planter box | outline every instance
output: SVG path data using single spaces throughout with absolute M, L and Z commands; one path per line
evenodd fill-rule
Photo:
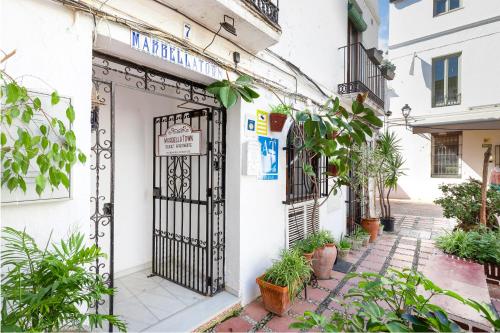
M 383 75 L 385 79 L 389 80 L 393 80 L 395 76 L 395 71 L 390 69 L 384 68 L 381 69 L 382 75 Z
M 279 316 L 281 316 L 287 312 L 291 305 L 289 294 L 288 287 L 283 287 L 279 286 L 269 283 L 264 280 L 264 274 L 258 278 L 256 280 L 261 292 L 263 302 L 265 309 Z
M 273 132 L 281 132 L 287 119 L 287 115 L 286 114 L 276 113 L 270 113 L 270 130 Z
M 381 64 L 383 60 L 383 52 L 379 50 L 376 48 L 371 48 L 366 51 L 368 56 L 370 60 L 377 65 L 377 66 Z

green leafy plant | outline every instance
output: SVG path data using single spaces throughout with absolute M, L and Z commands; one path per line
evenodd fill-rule
M 85 164 L 86 156 L 76 147 L 76 136 L 71 128 L 67 128 L 63 121 L 53 116 L 49 110 L 60 104 L 60 98 L 57 92 L 52 92 L 50 106 L 44 105 L 39 97 L 33 97 L 24 86 L 19 85 L 13 78 L 3 71 L 0 71 L 0 76 L 1 134 L 1 161 L 2 165 L 1 182 L 2 186 L 6 186 L 11 192 L 19 188 L 25 193 L 27 189 L 26 178 L 29 170 L 37 173 L 35 180 L 35 190 L 40 196 L 46 188 L 58 188 L 61 184 L 68 189 L 70 185 L 70 173 L 73 165 L 78 161 Z M 75 110 L 71 104 L 66 109 L 66 117 L 70 125 L 75 121 Z
M 351 288 L 340 303 L 344 311 L 335 312 L 330 319 L 311 312 L 305 312 L 298 322 L 294 323 L 289 327 L 309 331 L 315 328 L 319 328 L 327 332 L 451 332 L 460 331 L 460 327 L 456 323 L 449 319 L 445 310 L 431 303 L 433 297 L 439 295 L 455 299 L 475 309 L 497 329 L 500 327 L 500 321 L 488 306 L 464 298 L 452 291 L 440 288 L 420 273 L 408 269 L 400 271 L 390 269 L 387 277 L 374 273 L 349 273 L 345 278 L 350 279 L 355 278 L 359 279 L 357 287 Z
M 88 270 L 89 265 L 94 265 L 97 259 L 105 256 L 96 245 L 86 246 L 84 234 L 78 233 L 72 234 L 67 240 L 63 240 L 58 244 L 54 244 L 49 248 L 49 241 L 45 248 L 39 248 L 34 239 L 25 232 L 16 230 L 12 228 L 4 228 L 2 232 L 3 246 L 1 267 L 3 272 L 1 289 L 2 295 L 2 331 L 32 331 L 36 332 L 55 331 L 74 329 L 82 330 L 87 321 L 91 329 L 103 326 L 104 321 L 111 323 L 122 332 L 126 330 L 125 324 L 115 316 L 93 313 L 91 307 L 105 295 L 113 295 L 113 289 L 109 288 L 101 276 Z
M 298 250 L 302 253 L 311 253 L 315 250 L 324 246 L 327 244 L 335 244 L 335 241 L 330 231 L 326 230 L 321 230 L 313 234 L 309 234 L 306 238 L 295 243 L 294 248 Z
M 317 247 L 316 248 L 316 244 L 312 243 L 310 238 L 306 238 L 296 242 L 293 247 L 295 249 L 301 253 L 303 254 L 308 253 L 308 254 L 314 252 L 314 251 Z
M 459 229 L 441 236 L 437 238 L 436 245 L 445 252 L 460 257 L 477 261 L 483 263 L 489 262 L 492 263 L 500 264 L 500 231 L 498 230 L 492 231 L 485 228 L 481 228 L 471 231 L 466 231 Z
M 253 80 L 250 76 L 246 75 L 241 75 L 234 81 L 230 81 L 229 78 L 225 80 L 217 81 L 209 85 L 206 90 L 214 95 L 219 102 L 227 109 L 229 109 L 236 104 L 237 101 L 240 96 L 245 102 L 254 102 L 252 101 L 260 96 L 254 89 Z
M 270 112 L 272 113 L 275 113 L 288 115 L 291 113 L 292 109 L 291 105 L 285 104 L 280 104 L 269 107 L 271 108 Z
M 390 61 L 386 59 L 385 58 L 380 66 L 380 68 L 383 70 L 387 70 L 394 71 L 396 70 L 396 66 Z
M 347 239 L 343 238 L 339 241 L 339 245 L 340 249 L 346 250 L 351 248 L 351 244 Z
M 294 299 L 300 288 L 303 281 L 307 281 L 309 279 L 311 272 L 311 268 L 309 264 L 299 251 L 295 249 L 290 249 L 288 250 L 283 250 L 280 255 L 280 259 L 275 261 L 271 267 L 264 273 L 264 280 L 275 285 L 288 288 L 290 300 Z
M 390 193 L 394 190 L 396 190 L 399 178 L 405 174 L 403 167 L 405 162 L 401 152 L 400 140 L 394 133 L 386 132 L 378 138 L 374 151 L 375 171 L 376 185 L 378 192 L 379 204 L 382 218 L 391 218 Z
M 457 227 L 467 230 L 477 227 L 480 223 L 481 195 L 481 182 L 471 178 L 465 182 L 458 184 L 443 184 L 438 187 L 442 191 L 443 195 L 434 202 L 443 208 L 443 215 L 448 218 L 454 218 L 458 219 L 460 223 Z M 490 188 L 487 192 L 487 202 L 486 206 L 487 216 L 487 226 L 491 228 L 498 226 L 496 216 L 500 216 L 500 192 Z

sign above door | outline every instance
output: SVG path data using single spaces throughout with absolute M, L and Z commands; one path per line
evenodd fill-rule
M 205 151 L 202 138 L 201 131 L 192 129 L 191 125 L 180 123 L 182 124 L 175 124 L 167 129 L 164 135 L 159 135 L 157 145 L 157 156 L 171 156 L 194 155 L 202 155 Z

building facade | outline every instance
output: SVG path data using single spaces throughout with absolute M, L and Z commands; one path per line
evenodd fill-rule
M 440 0 L 406 1 L 390 1 L 389 57 L 397 68 L 397 76 L 391 83 L 387 94 L 388 104 L 386 109 L 392 111 L 387 124 L 401 137 L 406 159 L 407 175 L 401 178 L 395 197 L 430 202 L 440 196 L 439 183 L 461 183 L 469 178 L 482 179 L 484 152 L 490 144 L 493 152 L 489 169 L 500 166 L 500 101 L 496 84 L 490 79 L 500 74 L 500 67 L 494 65 L 500 51 L 496 46 L 500 43 L 500 8 L 496 1 Z M 401 111 L 406 104 L 412 109 L 405 121 Z
M 3 67 L 32 91 L 45 95 L 54 89 L 77 110 L 74 128 L 80 149 L 88 155 L 88 163 L 74 167 L 70 193 L 55 192 L 40 198 L 2 190 L 2 225 L 25 229 L 40 242 L 45 242 L 51 232 L 56 240 L 75 229 L 89 234 L 89 242 L 97 242 L 110 257 L 97 268 L 113 282 L 116 278 L 146 269 L 157 275 L 204 295 L 213 295 L 223 291 L 235 296 L 245 305 L 259 295 L 255 280 L 285 248 L 314 229 L 329 229 L 337 238 L 346 233 L 348 189 L 333 197 L 313 217 L 308 189 L 300 165 L 294 165 L 289 145 L 290 119 L 281 133 L 270 132 L 266 111 L 282 99 L 298 108 L 322 105 L 330 96 L 339 96 L 346 107 L 358 92 L 369 91 L 369 104 L 381 115 L 384 108 L 384 82 L 366 52 L 378 46 L 378 8 L 375 0 L 341 1 L 287 1 L 279 2 L 240 0 L 183 1 L 167 0 L 107 1 L 78 0 L 58 1 L 32 0 L 1 0 L 1 48 L 6 52 L 16 49 L 16 54 Z M 260 97 L 252 104 L 240 102 L 226 111 L 203 88 L 210 83 L 228 77 L 233 80 L 242 72 L 254 78 Z M 197 154 L 165 157 L 160 152 L 161 139 L 185 124 L 188 132 L 200 138 Z

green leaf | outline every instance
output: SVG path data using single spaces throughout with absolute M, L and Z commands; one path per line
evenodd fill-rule
M 31 121 L 33 114 L 33 112 L 31 108 L 27 106 L 25 110 L 24 110 L 21 118 L 23 122 L 28 123 Z
M 37 192 L 40 195 L 43 191 L 45 188 L 47 179 L 46 178 L 44 175 L 40 174 L 35 179 L 36 187 L 42 190 L 39 193 L 37 189 Z
M 72 105 L 70 105 L 66 110 L 66 115 L 71 124 L 72 123 L 73 123 L 75 119 L 75 113 L 74 109 Z
M 86 162 L 87 158 L 86 155 L 81 152 L 78 154 L 78 158 L 79 160 L 82 164 Z
M 260 96 L 256 91 L 251 88 L 247 86 L 245 86 L 243 87 L 252 98 L 255 99 L 259 98 Z
M 51 98 L 51 104 L 54 105 L 58 104 L 60 100 L 60 98 L 57 92 L 55 90 L 53 93 L 52 91 Z
M 70 185 L 70 183 L 69 179 L 65 173 L 64 172 L 60 172 L 60 174 L 61 182 L 66 189 L 69 189 Z
M 39 110 L 41 107 L 41 102 L 39 98 L 37 96 L 35 99 L 34 97 L 33 104 L 34 108 L 37 110 Z
M 7 138 L 5 133 L 3 131 L 1 134 L 1 146 L 5 146 L 7 142 Z
M 251 77 L 245 74 L 239 76 L 237 80 L 235 82 L 241 85 L 247 85 L 252 83 L 253 81 Z
M 374 115 L 368 114 L 361 117 L 371 125 L 377 127 L 382 127 L 383 125 L 383 124 L 382 120 L 373 114 Z
M 74 133 L 71 129 L 70 131 L 67 131 L 65 135 L 65 138 L 67 142 L 70 146 L 74 146 L 76 143 L 76 138 Z
M 11 193 L 18 185 L 18 179 L 17 177 L 13 177 L 9 179 L 7 183 L 7 186 Z
M 6 93 L 7 97 L 6 102 L 8 104 L 12 104 L 16 103 L 19 97 L 20 93 L 20 89 L 18 85 L 14 83 L 8 83 L 6 87 Z
M 40 125 L 39 128 L 41 132 L 43 135 L 47 135 L 48 131 L 47 133 L 47 126 L 45 125 Z
M 11 113 L 12 118 L 16 118 L 20 115 L 20 111 L 18 107 L 17 106 L 13 106 L 10 110 L 10 115 Z
M 20 176 L 16 179 L 18 179 L 18 183 L 20 188 L 22 189 L 25 194 L 27 189 L 26 185 L 25 180 Z
M 313 169 L 312 165 L 308 164 L 305 164 L 304 163 L 303 168 L 304 173 L 311 177 L 315 177 L 316 175 Z

